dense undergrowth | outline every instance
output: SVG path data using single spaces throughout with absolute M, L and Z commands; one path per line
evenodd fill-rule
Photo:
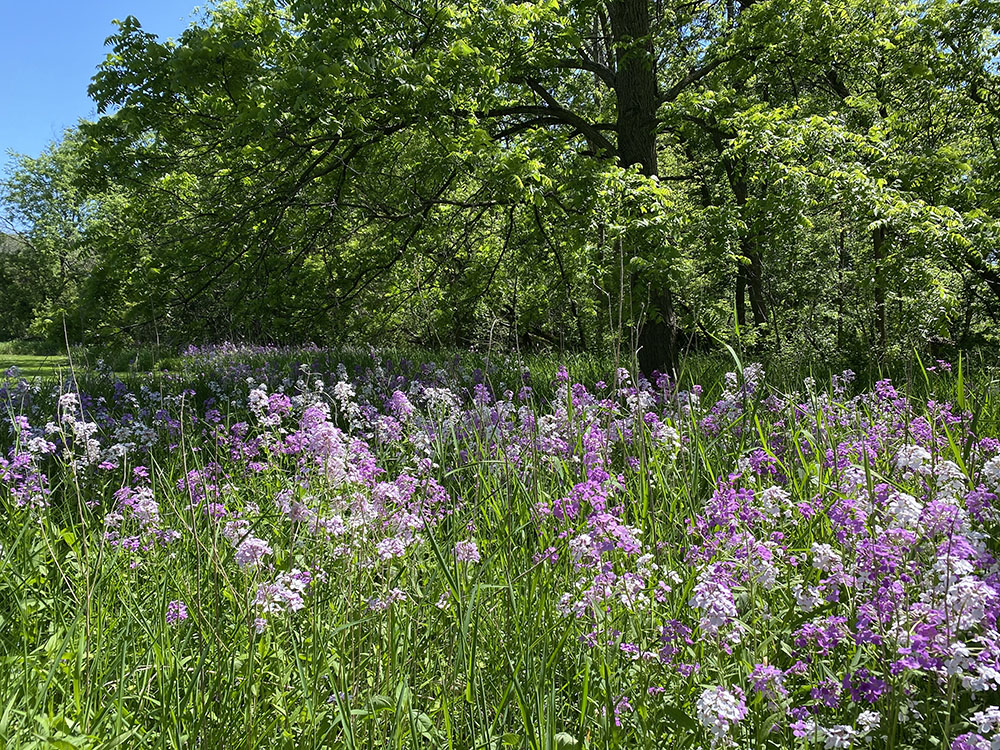
M 121 373 L 104 361 L 63 380 L 0 379 L 0 736 L 8 747 L 410 748 L 910 747 L 995 748 L 1000 744 L 1000 569 L 997 564 L 1000 475 L 997 386 L 983 372 L 941 362 L 888 379 L 768 377 L 756 364 L 722 375 L 716 362 L 693 362 L 676 383 L 662 376 L 651 383 L 594 359 L 517 361 L 445 357 L 436 363 L 395 354 L 222 347 L 190 350 L 153 374 Z

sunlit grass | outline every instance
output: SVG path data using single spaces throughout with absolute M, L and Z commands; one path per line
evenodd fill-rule
M 67 375 L 69 371 L 69 359 L 64 356 L 17 354 L 0 353 L 0 373 L 7 371 L 12 367 L 16 367 L 23 378 L 56 378 Z

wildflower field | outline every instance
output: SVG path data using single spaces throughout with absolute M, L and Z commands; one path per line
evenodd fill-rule
M 540 361 L 527 369 L 510 362 L 420 361 L 391 356 L 224 346 L 189 350 L 167 372 L 123 374 L 100 365 L 61 379 L 24 379 L 11 369 L 0 383 L 0 746 L 14 748 L 868 748 L 1000 749 L 1000 502 L 997 383 L 942 361 L 909 378 L 862 383 L 850 373 L 785 383 L 755 364 L 652 381 L 590 361 Z

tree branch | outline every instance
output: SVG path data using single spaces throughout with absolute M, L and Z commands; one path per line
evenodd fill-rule
M 539 118 L 551 119 L 573 127 L 581 133 L 587 140 L 595 153 L 612 157 L 616 154 L 617 150 L 607 137 L 592 123 L 558 104 L 546 91 L 547 96 L 542 98 L 552 103 L 548 106 L 534 105 L 517 105 L 492 109 L 483 114 L 488 117 L 501 117 L 513 115 L 527 115 Z
M 731 61 L 733 57 L 725 57 L 713 61 L 699 68 L 693 69 L 683 78 L 667 90 L 661 97 L 659 103 L 661 104 L 675 101 L 680 94 L 688 87 L 704 78 L 710 74 L 721 65 Z
M 851 96 L 851 92 L 841 79 L 835 69 L 830 69 L 825 73 L 825 77 L 830 86 L 840 99 L 845 100 Z
M 581 58 L 577 59 L 567 58 L 555 61 L 555 68 L 583 70 L 593 73 L 609 87 L 615 89 L 617 83 L 615 73 L 608 67 L 591 59 L 581 55 Z

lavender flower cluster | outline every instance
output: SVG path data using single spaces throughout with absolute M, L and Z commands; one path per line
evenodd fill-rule
M 575 383 L 565 367 L 539 389 L 528 371 L 513 385 L 450 365 L 395 363 L 373 357 L 365 368 L 269 365 L 267 349 L 223 348 L 188 351 L 186 374 L 130 388 L 109 374 L 91 386 L 71 381 L 56 387 L 12 379 L 0 382 L 0 499 L 9 513 L 35 521 L 70 503 L 72 486 L 101 527 L 100 544 L 137 574 L 183 549 L 200 549 L 220 566 L 234 601 L 246 601 L 248 638 L 278 638 L 311 613 L 352 610 L 367 618 L 463 617 L 476 580 L 532 580 L 546 623 L 565 633 L 564 657 L 604 667 L 604 703 L 591 712 L 610 732 L 693 737 L 706 746 L 849 747 L 921 745 L 934 736 L 957 750 L 1000 747 L 1000 539 L 1000 443 L 960 407 L 939 401 L 916 402 L 886 379 L 851 397 L 852 373 L 841 373 L 825 393 L 808 381 L 800 394 L 770 391 L 759 365 L 726 375 L 716 399 L 706 399 L 706 388 L 615 372 L 610 385 Z M 190 591 L 172 591 L 164 620 L 175 627 L 195 611 Z M 170 454 L 186 458 L 170 472 L 155 469 Z M 571 682 L 563 694 L 583 700 L 583 686 Z M 505 489 L 504 498 L 483 495 L 485 485 Z

